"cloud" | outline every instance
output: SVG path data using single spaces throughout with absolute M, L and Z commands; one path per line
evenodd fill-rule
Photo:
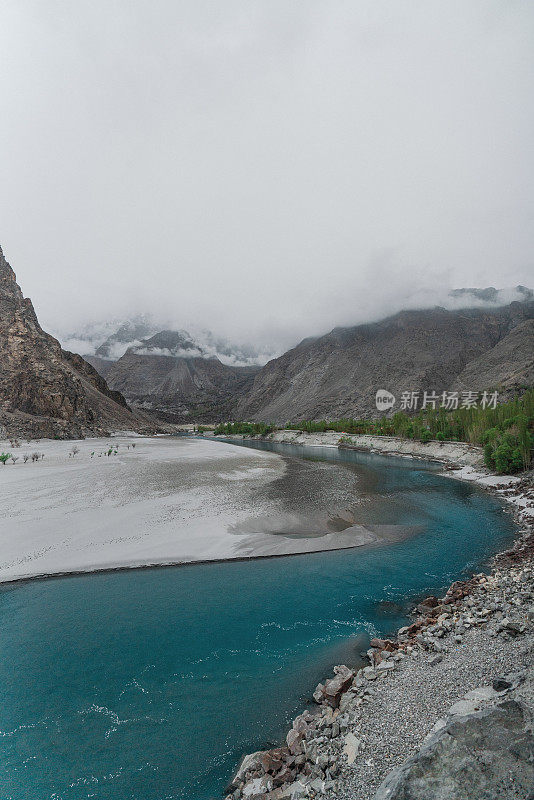
M 205 327 L 230 339 L 277 351 L 334 326 L 368 321 L 406 306 L 442 304 L 452 287 L 531 284 L 534 216 L 533 182 L 534 6 L 527 1 L 487 0 L 392 3 L 388 0 L 312 0 L 299 4 L 283 0 L 171 1 L 50 0 L 16 0 L 0 8 L 0 90 L 2 99 L 0 201 L 3 248 L 46 328 L 73 333 L 85 324 L 149 313 L 180 328 Z

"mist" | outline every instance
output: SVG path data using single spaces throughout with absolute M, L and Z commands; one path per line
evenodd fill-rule
M 113 321 L 144 314 L 178 328 L 208 329 L 239 342 L 251 342 L 274 353 L 336 326 L 370 321 L 403 308 L 447 304 L 452 287 L 532 285 L 534 92 L 534 8 L 531 2 L 429 0 L 406 3 L 354 0 L 183 2 L 8 0 L 0 8 L 0 187 L 0 241 L 26 295 L 32 298 L 43 327 L 70 341 L 86 326 L 104 330 Z

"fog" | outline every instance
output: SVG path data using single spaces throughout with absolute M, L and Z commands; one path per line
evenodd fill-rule
M 207 328 L 223 336 L 277 351 L 335 326 L 372 320 L 403 307 L 444 303 L 451 287 L 532 285 L 534 93 L 534 5 L 528 0 L 412 0 L 408 2 L 344 0 L 180 0 L 4 0 L 0 8 L 0 241 L 26 295 L 31 296 L 43 326 L 70 340 L 87 325 L 104 330 L 109 322 L 144 313 L 179 328 Z

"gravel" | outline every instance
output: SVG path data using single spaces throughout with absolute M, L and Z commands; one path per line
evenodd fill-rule
M 426 651 L 418 650 L 404 660 L 391 675 L 379 681 L 376 695 L 357 709 L 351 729 L 360 740 L 359 758 L 350 766 L 345 766 L 335 787 L 325 795 L 332 800 L 369 800 L 387 774 L 418 750 L 426 736 L 446 711 L 468 691 L 483 685 L 491 685 L 498 676 L 517 671 L 532 663 L 534 635 L 530 633 L 511 639 L 495 636 L 493 624 L 467 631 L 461 644 L 451 641 L 441 655 L 443 660 L 430 665 Z

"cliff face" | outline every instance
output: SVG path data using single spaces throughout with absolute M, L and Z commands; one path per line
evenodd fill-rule
M 502 387 L 509 389 L 532 381 L 532 367 L 534 302 L 513 302 L 502 308 L 449 311 L 440 308 L 420 311 L 405 311 L 377 323 L 334 330 L 325 336 L 301 342 L 297 347 L 265 365 L 258 374 L 250 391 L 238 404 L 236 416 L 241 419 L 252 419 L 282 423 L 304 419 L 378 416 L 374 398 L 378 389 L 388 389 L 399 399 L 403 391 L 440 391 L 458 389 L 472 390 Z
M 121 394 L 111 391 L 96 370 L 79 356 L 62 350 L 58 341 L 44 331 L 39 324 L 31 301 L 23 296 L 15 275 L 0 249 L 0 425 L 5 435 L 56 436 L 68 437 L 101 432 L 115 428 L 130 429 L 149 428 L 151 423 L 131 414 Z

